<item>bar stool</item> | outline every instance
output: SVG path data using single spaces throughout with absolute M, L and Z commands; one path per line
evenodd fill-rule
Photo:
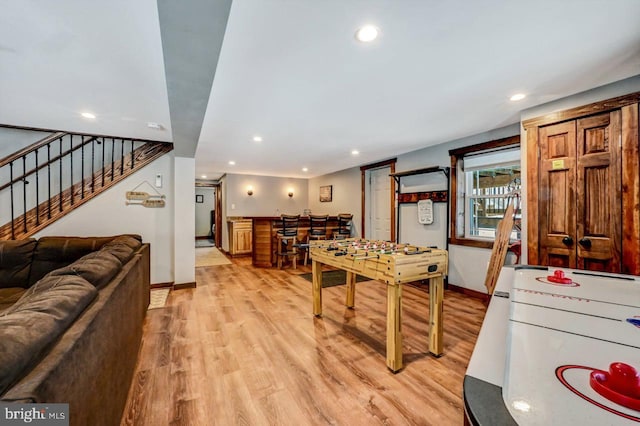
M 307 246 L 305 251 L 304 264 L 307 265 L 309 254 L 309 243 L 311 239 L 316 240 L 325 240 L 326 238 L 328 215 L 310 215 L 309 218 L 310 223 L 310 227 L 309 232 L 307 236 Z
M 293 268 L 297 269 L 297 236 L 299 219 L 300 215 L 287 215 L 283 214 L 280 219 L 281 223 L 281 228 L 276 232 L 277 246 L 277 265 L 278 269 L 282 268 L 283 258 L 286 257 L 293 257 Z
M 334 239 L 343 239 L 351 237 L 351 222 L 354 215 L 346 213 L 342 213 L 338 215 L 338 226 L 337 230 L 333 232 Z

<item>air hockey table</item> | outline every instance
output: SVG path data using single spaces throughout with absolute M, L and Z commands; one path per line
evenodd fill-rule
M 518 266 L 503 268 L 490 303 L 464 379 L 465 420 L 472 425 L 609 425 L 640 424 L 640 277 L 609 274 L 550 267 Z

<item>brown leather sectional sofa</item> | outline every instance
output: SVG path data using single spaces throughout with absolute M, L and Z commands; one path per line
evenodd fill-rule
M 120 423 L 137 360 L 142 334 L 142 326 L 149 302 L 150 278 L 149 244 L 142 244 L 139 236 L 124 235 L 113 237 L 82 238 L 78 237 L 43 237 L 38 240 L 0 241 L 0 401 L 51 403 L 70 403 L 70 425 L 116 425 Z

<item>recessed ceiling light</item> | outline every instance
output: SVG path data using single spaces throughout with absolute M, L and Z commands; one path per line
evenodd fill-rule
M 510 98 L 511 101 L 518 101 L 523 99 L 527 96 L 525 94 L 519 93 L 517 94 L 515 94 L 512 96 Z
M 201 175 L 202 180 L 203 179 L 206 179 L 207 177 L 207 175 Z
M 227 163 L 232 166 L 236 164 L 236 162 L 232 160 Z
M 308 172 L 308 168 L 307 167 L 303 167 L 302 170 L 304 172 Z
M 262 142 L 263 140 L 261 136 L 254 136 L 253 139 L 254 142 Z
M 371 25 L 365 25 L 357 30 L 355 36 L 358 41 L 365 42 L 371 42 L 377 38 L 378 34 L 378 30 L 375 26 Z
M 354 149 L 354 150 L 351 151 L 351 154 L 354 155 L 359 155 L 359 151 Z
M 85 112 L 81 113 L 81 116 L 88 119 L 94 119 L 97 117 L 93 114 L 88 112 Z

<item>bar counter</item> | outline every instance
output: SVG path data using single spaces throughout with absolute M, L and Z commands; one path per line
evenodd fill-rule
M 251 219 L 253 224 L 252 233 L 252 265 L 259 267 L 274 267 L 276 264 L 276 231 L 281 228 L 282 225 L 280 216 L 270 217 L 253 217 L 245 216 L 244 219 Z M 309 216 L 300 216 L 297 238 L 299 243 L 306 242 L 309 229 Z M 338 229 L 338 220 L 337 216 L 329 216 L 326 235 L 327 239 L 333 238 L 333 232 Z M 299 250 L 298 262 L 302 259 L 305 251 Z

